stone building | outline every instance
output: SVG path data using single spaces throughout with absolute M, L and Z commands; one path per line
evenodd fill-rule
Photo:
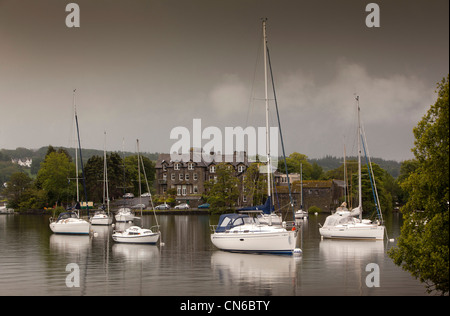
M 329 213 L 340 205 L 340 201 L 344 195 L 344 190 L 343 181 L 337 180 L 303 180 L 303 210 L 309 210 L 310 207 L 315 206 L 321 209 L 322 212 Z M 291 186 L 291 192 L 294 202 L 294 209 L 297 210 L 301 207 L 301 185 L 300 181 L 295 181 Z M 288 187 L 284 185 L 280 186 L 276 186 L 276 190 L 278 195 L 278 202 L 281 207 L 289 205 L 289 194 Z
M 222 162 L 226 162 L 234 167 L 234 172 L 236 177 L 242 178 L 249 164 L 247 156 L 245 152 L 234 153 L 233 156 L 219 155 L 213 156 L 212 162 L 207 162 L 199 152 L 191 152 L 189 161 L 171 161 L 171 154 L 159 154 L 155 167 L 156 171 L 156 178 L 155 182 L 157 195 L 163 195 L 167 194 L 169 189 L 176 190 L 176 204 L 185 203 L 189 204 L 192 209 L 203 203 L 202 195 L 205 191 L 205 182 L 216 178 L 216 166 Z M 245 198 L 245 195 L 239 198 L 238 205 Z

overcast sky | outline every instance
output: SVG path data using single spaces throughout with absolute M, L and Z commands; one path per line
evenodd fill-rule
M 267 32 L 276 89 L 287 153 L 300 152 L 311 158 L 320 158 L 326 155 L 342 156 L 345 141 L 348 154 L 353 154 L 355 122 L 355 94 L 360 96 L 361 114 L 371 156 L 400 161 L 411 158 L 414 139 L 412 130 L 436 99 L 435 84 L 449 73 L 449 0 L 418 0 L 374 1 L 380 6 L 380 28 L 366 27 L 366 5 L 371 1 L 355 0 L 321 0 L 317 1 L 265 0 L 74 0 L 80 6 L 80 28 L 69 28 L 65 25 L 67 0 L 0 0 L 0 148 L 55 146 L 72 146 L 73 132 L 72 90 L 77 88 L 76 99 L 82 147 L 103 149 L 103 130 L 107 131 L 107 150 L 121 150 L 125 138 L 125 150 L 134 152 L 136 138 L 140 139 L 141 152 L 168 152 L 175 141 L 169 138 L 172 127 L 183 126 L 192 131 L 192 119 L 202 118 L 202 127 L 264 126 L 263 78 L 261 17 L 268 17 Z M 271 125 L 276 127 L 276 119 L 271 111 Z

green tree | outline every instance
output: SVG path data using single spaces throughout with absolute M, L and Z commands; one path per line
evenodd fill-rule
M 402 184 L 402 188 L 408 193 L 408 202 L 400 209 L 405 219 L 402 226 L 401 233 L 396 247 L 390 250 L 389 254 L 396 264 L 408 271 L 426 285 L 429 292 L 436 291 L 444 295 L 449 293 L 449 140 L 449 76 L 438 84 L 438 97 L 436 103 L 430 107 L 427 113 L 413 130 L 415 137 L 415 146 L 412 150 L 414 154 L 417 165 Z
M 288 173 L 300 173 L 301 169 L 303 173 L 303 179 L 308 180 L 312 180 L 313 166 L 308 162 L 308 158 L 306 155 L 295 152 L 289 155 L 286 159 L 287 169 L 288 167 Z M 278 165 L 277 167 L 279 172 L 285 173 L 284 159 L 280 158 L 278 161 Z
M 132 155 L 134 156 L 129 156 L 125 158 L 125 167 L 132 183 L 133 188 L 131 188 L 133 193 L 138 197 L 139 191 L 138 162 L 137 155 Z M 155 166 L 153 162 L 147 157 L 141 156 L 142 161 L 144 165 L 145 171 L 145 175 L 147 176 L 147 180 L 150 188 L 151 188 L 155 177 Z M 142 163 L 140 164 L 141 182 L 141 193 L 147 192 L 147 187 L 144 176 L 144 172 L 142 168 Z
M 252 205 L 257 205 L 264 204 L 265 199 L 264 198 L 267 194 L 267 181 L 266 183 L 267 176 L 259 172 L 259 163 L 252 163 L 246 170 L 242 185 L 243 185 L 243 189 L 247 197 L 247 201 Z
M 12 208 L 19 208 L 19 204 L 22 202 L 24 193 L 31 188 L 33 180 L 25 173 L 21 172 L 16 172 L 11 175 L 9 180 L 6 184 L 6 188 L 3 190 L 3 194 L 7 197 L 8 201 L 8 206 Z
M 381 211 L 384 212 L 392 210 L 392 197 L 390 193 L 386 188 L 386 178 L 391 176 L 389 174 L 375 163 L 371 163 L 373 171 L 373 175 L 376 187 L 378 195 L 380 201 Z M 371 183 L 371 176 L 369 177 L 367 165 L 363 164 L 361 168 L 362 196 L 363 212 L 372 218 L 377 218 L 377 211 L 374 199 L 374 195 Z M 353 174 L 352 183 L 352 196 L 354 201 L 357 201 L 358 197 L 358 173 Z M 353 207 L 357 206 L 357 202 L 353 202 Z
M 87 162 L 84 168 L 86 183 L 86 188 L 89 196 L 89 200 L 96 202 L 100 202 L 103 201 L 103 185 L 104 161 L 103 157 L 95 155 L 90 157 Z
M 122 157 L 116 152 L 114 152 L 107 156 L 108 180 L 109 189 L 109 193 L 110 199 L 114 199 L 121 198 L 124 193 L 124 187 L 127 187 L 131 185 L 129 181 L 130 177 L 125 167 L 124 168 L 124 163 Z M 103 171 L 103 165 L 102 168 Z
M 71 162 L 68 156 L 64 153 L 50 152 L 42 163 L 36 178 L 36 188 L 45 190 L 47 192 L 50 204 L 57 202 L 61 203 L 64 202 L 69 203 L 72 199 L 76 190 L 75 181 L 69 180 L 75 178 L 75 164 Z
M 238 189 L 239 181 L 235 176 L 233 167 L 229 164 L 225 163 L 221 163 L 216 166 L 216 178 L 206 182 L 205 183 L 207 202 L 210 204 L 212 209 L 219 210 L 224 210 L 228 208 L 231 208 L 235 205 L 236 201 L 239 196 L 239 187 Z

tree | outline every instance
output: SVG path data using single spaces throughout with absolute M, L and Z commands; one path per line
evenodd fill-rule
M 32 179 L 25 173 L 21 172 L 17 172 L 12 174 L 9 180 L 6 184 L 6 188 L 3 190 L 3 194 L 8 198 L 8 206 L 12 208 L 18 208 L 23 198 L 24 193 L 32 187 Z
M 371 163 L 373 171 L 373 176 L 372 181 L 375 181 L 376 187 L 380 202 L 381 210 L 383 212 L 392 210 L 392 197 L 385 184 L 387 182 L 386 177 L 392 177 L 375 163 Z M 363 164 L 361 168 L 362 199 L 363 211 L 372 218 L 377 218 L 377 211 L 374 198 L 374 194 L 372 189 L 371 180 L 372 175 L 369 176 L 367 164 Z M 358 200 L 358 174 L 354 173 L 352 176 L 352 194 L 353 200 Z M 357 202 L 353 202 L 353 207 L 357 206 Z
M 129 176 L 131 181 L 133 184 L 132 192 L 138 197 L 139 191 L 139 185 L 138 166 L 138 162 L 137 155 L 132 155 L 134 156 L 129 156 L 125 158 L 125 167 Z M 142 161 L 140 165 L 141 181 L 141 193 L 147 192 L 147 187 L 144 176 L 144 172 L 142 168 L 142 162 L 145 169 L 145 175 L 147 176 L 147 180 L 150 188 L 151 188 L 155 177 L 155 166 L 153 162 L 148 158 L 140 155 Z
M 215 179 L 205 182 L 207 201 L 211 206 L 212 209 L 225 210 L 226 208 L 230 208 L 234 206 L 239 195 L 239 187 L 238 189 L 239 182 L 238 178 L 235 177 L 234 172 L 234 167 L 227 163 L 219 163 L 216 168 L 216 175 Z
M 300 174 L 301 169 L 303 173 L 303 179 L 308 180 L 312 179 L 313 166 L 308 162 L 308 158 L 306 155 L 295 152 L 289 155 L 286 159 L 287 168 L 289 173 L 296 173 Z M 278 159 L 278 171 L 285 173 L 286 167 L 285 169 L 284 159 L 280 158 L 282 159 Z
M 243 190 L 247 196 L 247 200 L 252 206 L 257 205 L 264 204 L 264 197 L 267 196 L 267 184 L 266 180 L 267 178 L 266 174 L 261 174 L 259 171 L 259 163 L 252 163 L 246 170 L 242 185 L 243 185 Z
M 86 188 L 89 196 L 89 200 L 96 202 L 103 201 L 103 189 L 104 183 L 103 184 L 104 163 L 104 158 L 99 156 L 95 155 L 89 158 L 84 168 L 86 183 Z
M 403 224 L 397 246 L 389 251 L 389 254 L 396 264 L 408 271 L 422 282 L 426 282 L 428 292 L 436 291 L 444 295 L 449 293 L 449 156 L 449 76 L 438 84 L 438 97 L 436 103 L 430 107 L 427 113 L 413 130 L 415 138 L 415 146 L 412 150 L 415 157 L 416 167 L 402 184 L 402 188 L 408 193 L 408 202 L 400 209 L 405 219 Z
M 64 153 L 50 152 L 42 163 L 36 178 L 36 185 L 37 189 L 42 189 L 47 192 L 50 204 L 57 202 L 67 202 L 71 201 L 76 191 L 75 181 L 69 179 L 75 178 L 75 164 L 71 162 L 68 156 Z

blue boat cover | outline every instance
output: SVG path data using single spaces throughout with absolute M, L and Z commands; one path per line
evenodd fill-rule
M 258 210 L 264 212 L 262 213 L 268 214 L 272 213 L 274 211 L 274 207 L 272 203 L 271 202 L 271 197 L 268 197 L 264 205 L 260 205 L 256 206 L 246 207 L 238 209 L 238 211 L 239 211 Z

